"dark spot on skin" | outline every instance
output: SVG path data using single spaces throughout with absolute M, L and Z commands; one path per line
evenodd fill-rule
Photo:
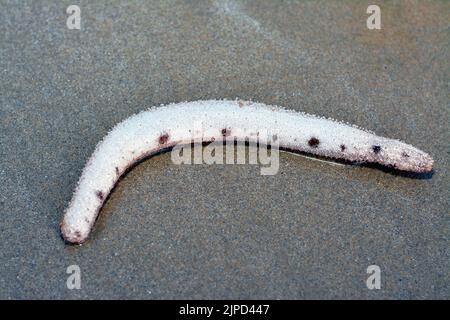
M 169 135 L 166 133 L 162 135 L 161 135 L 158 140 L 159 144 L 161 145 L 166 144 L 169 139 Z
M 226 128 L 223 128 L 221 131 L 222 136 L 230 136 L 231 132 L 232 131 Z
M 381 150 L 381 146 L 377 145 L 374 145 L 373 147 L 372 145 L 372 149 L 375 154 L 378 154 Z
M 402 152 L 402 156 L 406 158 L 409 158 L 409 154 L 405 153 L 407 152 Z
M 75 234 L 76 237 L 79 238 L 81 237 L 81 235 L 80 231 L 76 231 Z
M 103 200 L 104 199 L 104 195 L 102 191 L 98 191 L 97 190 L 96 195 L 100 200 Z
M 115 170 L 116 174 L 119 175 L 119 169 L 116 165 Z
M 314 137 L 313 137 L 308 141 L 308 145 L 313 148 L 317 148 L 320 143 L 319 139 Z
M 274 140 L 272 141 L 277 141 L 278 140 L 278 136 L 276 135 L 277 134 L 273 135 L 272 139 Z
M 85 222 L 89 224 L 90 222 L 88 218 L 85 218 Z
M 346 150 L 346 146 L 343 144 L 342 145 L 341 143 L 340 148 L 342 152 Z

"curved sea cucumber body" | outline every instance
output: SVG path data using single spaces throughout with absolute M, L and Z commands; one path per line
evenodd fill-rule
M 243 101 L 209 100 L 173 104 L 151 109 L 132 116 L 115 126 L 97 146 L 83 171 L 72 199 L 65 213 L 61 226 L 62 237 L 70 243 L 83 243 L 87 238 L 101 208 L 108 195 L 122 174 L 137 161 L 177 144 L 187 144 L 193 141 L 211 141 L 222 138 L 226 134 L 238 140 L 256 141 L 259 131 L 264 131 L 276 134 L 279 146 L 327 157 L 352 161 L 371 162 L 393 167 L 400 170 L 416 172 L 428 172 L 432 170 L 433 160 L 428 154 L 412 146 L 397 140 L 377 136 L 371 132 L 346 124 L 327 119 L 263 104 Z

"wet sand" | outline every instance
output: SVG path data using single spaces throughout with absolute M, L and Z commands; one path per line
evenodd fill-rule
M 450 194 L 449 161 L 449 38 L 450 4 L 445 1 L 417 1 L 381 2 L 382 29 L 374 32 L 366 28 L 366 1 L 346 1 L 339 4 L 326 1 L 297 2 L 257 1 L 191 2 L 166 1 L 162 3 L 106 1 L 80 1 L 82 30 L 69 30 L 66 25 L 68 1 L 3 1 L 0 17 L 0 238 L 0 299 L 47 298 L 107 298 L 182 299 L 206 298 L 289 299 L 316 298 L 396 299 L 449 298 L 449 198 Z M 335 165 L 282 152 L 278 175 L 261 177 L 259 167 L 251 165 L 176 166 L 167 153 L 142 162 L 119 183 L 105 205 L 88 242 L 82 246 L 68 246 L 60 239 L 58 226 L 85 163 L 99 140 L 118 122 L 135 113 L 155 105 L 191 100 L 235 97 L 283 106 L 353 123 L 387 137 L 398 138 L 429 152 L 436 161 L 434 174 L 416 177 L 364 166 Z M 74 263 L 81 267 L 81 290 L 66 289 L 66 268 Z M 366 289 L 367 267 L 374 264 L 381 268 L 381 290 Z

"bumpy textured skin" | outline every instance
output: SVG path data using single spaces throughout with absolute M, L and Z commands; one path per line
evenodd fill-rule
M 199 141 L 210 141 L 222 138 L 225 133 L 239 140 L 255 141 L 259 131 L 276 133 L 280 147 L 307 152 L 321 156 L 352 161 L 377 163 L 405 171 L 420 172 L 432 171 L 433 160 L 428 154 L 400 141 L 377 136 L 371 132 L 346 124 L 327 119 L 283 109 L 279 107 L 244 101 L 222 101 L 208 100 L 173 104 L 147 110 L 131 117 L 116 125 L 98 145 L 84 169 L 72 199 L 65 213 L 61 226 L 62 237 L 68 242 L 80 244 L 86 240 L 101 208 L 106 198 L 122 174 L 136 162 L 161 150 L 182 143 L 191 143 L 192 139 Z M 192 124 L 202 122 L 204 127 L 196 128 Z

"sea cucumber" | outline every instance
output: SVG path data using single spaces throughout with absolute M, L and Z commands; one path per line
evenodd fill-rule
M 110 192 L 124 172 L 138 161 L 178 144 L 190 144 L 193 138 L 197 141 L 212 141 L 230 136 L 238 140 L 254 140 L 259 130 L 276 131 L 280 147 L 309 153 L 320 156 L 351 161 L 376 163 L 404 171 L 421 172 L 428 172 L 432 171 L 434 161 L 428 154 L 412 146 L 397 140 L 380 137 L 369 131 L 347 124 L 307 114 L 254 102 L 221 100 L 207 100 L 172 104 L 151 109 L 132 116 L 115 126 L 99 144 L 85 166 L 72 199 L 60 224 L 62 237 L 69 243 L 80 244 L 86 241 L 102 206 Z M 195 122 L 204 123 L 200 130 L 192 130 Z

